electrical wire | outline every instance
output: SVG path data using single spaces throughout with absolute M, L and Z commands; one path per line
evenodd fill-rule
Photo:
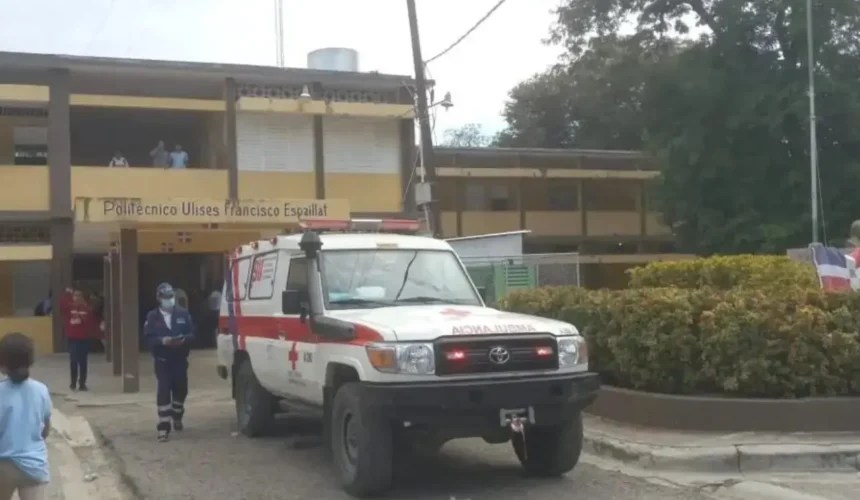
M 116 0 L 111 0 L 110 4 L 105 10 L 105 14 L 98 28 L 94 32 L 86 46 L 84 52 L 89 53 L 91 48 L 97 39 L 101 34 L 107 26 L 108 22 L 113 16 L 113 10 L 115 6 Z
M 493 7 L 467 31 L 448 47 L 433 57 L 425 61 L 425 65 L 430 63 L 445 55 L 452 50 L 462 42 L 482 24 L 500 7 L 504 4 L 506 0 L 499 0 L 494 7 Z

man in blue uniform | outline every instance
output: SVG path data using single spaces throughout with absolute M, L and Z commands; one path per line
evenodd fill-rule
M 169 283 L 162 283 L 157 287 L 156 296 L 159 306 L 148 313 L 144 326 L 144 336 L 153 356 L 157 388 L 158 423 L 157 428 L 159 441 L 163 442 L 168 440 L 171 429 L 181 431 L 183 427 L 184 404 L 188 391 L 188 363 L 189 347 L 194 338 L 192 319 L 188 311 L 176 304 L 175 291 Z

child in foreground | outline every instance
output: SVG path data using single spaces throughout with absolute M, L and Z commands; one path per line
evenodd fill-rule
M 30 378 L 29 371 L 34 359 L 34 348 L 31 340 L 20 333 L 9 333 L 0 340 L 0 500 L 11 500 L 16 490 L 20 500 L 44 500 L 46 485 L 50 477 L 47 448 L 45 441 L 50 431 L 50 419 L 52 407 L 49 391 L 44 384 Z

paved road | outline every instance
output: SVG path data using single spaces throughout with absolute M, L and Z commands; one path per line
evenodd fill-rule
M 154 439 L 154 407 L 130 405 L 80 409 L 121 460 L 125 473 L 137 487 L 138 497 L 147 499 L 208 500 L 213 498 L 246 499 L 323 500 L 348 498 L 331 479 L 329 463 L 318 445 L 318 425 L 300 419 L 283 421 L 274 437 L 252 440 L 236 434 L 232 401 L 221 396 L 189 401 L 186 431 L 164 445 Z M 524 478 L 508 445 L 491 446 L 478 439 L 448 443 L 438 458 L 413 462 L 399 474 L 396 489 L 390 497 L 400 499 L 491 499 L 498 500 L 532 498 L 544 500 L 579 498 L 598 500 L 704 500 L 711 497 L 694 490 L 664 487 L 583 464 L 563 480 L 539 481 Z

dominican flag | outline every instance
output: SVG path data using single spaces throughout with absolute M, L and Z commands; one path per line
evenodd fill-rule
M 843 290 L 848 291 L 856 288 L 857 281 L 856 272 L 856 263 L 853 258 L 844 254 L 841 250 L 830 247 L 825 247 L 820 244 L 811 245 L 813 261 L 817 271 L 822 288 L 826 290 L 840 291 Z

